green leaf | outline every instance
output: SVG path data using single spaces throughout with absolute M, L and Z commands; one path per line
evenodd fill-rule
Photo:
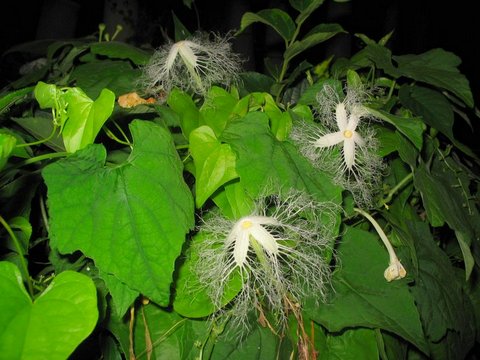
M 319 171 L 314 170 L 305 158 L 300 155 L 292 144 L 278 141 L 269 129 L 268 117 L 265 113 L 257 112 L 251 112 L 241 119 L 229 124 L 222 135 L 221 139 L 230 144 L 237 155 L 237 162 L 236 169 L 248 193 L 254 197 L 265 191 L 265 187 L 276 186 L 287 189 L 294 188 L 301 190 L 306 190 L 321 201 L 340 201 L 340 188 L 332 184 L 328 176 Z
M 56 100 L 59 96 L 56 84 L 47 84 L 41 81 L 34 87 L 34 95 L 37 101 L 42 109 L 51 108 L 57 108 Z
M 95 138 L 105 122 L 111 115 L 115 101 L 115 94 L 106 88 L 102 90 L 99 97 L 94 101 L 87 96 L 80 88 L 70 88 L 65 94 L 65 100 L 68 104 L 67 113 L 68 119 L 63 129 L 62 134 L 66 150 L 72 153 L 94 142 Z
M 51 245 L 63 253 L 70 253 L 79 250 L 92 259 L 101 271 L 116 276 L 120 281 L 162 305 L 168 305 L 175 261 L 180 253 L 186 234 L 194 225 L 192 195 L 183 180 L 183 167 L 168 131 L 156 124 L 137 120 L 130 124 L 134 145 L 132 153 L 126 162 L 114 167 L 105 167 L 106 150 L 100 145 L 93 145 L 65 159 L 47 166 L 42 173 L 48 188 L 48 200 L 50 216 L 50 231 Z
M 308 122 L 313 122 L 314 120 L 313 114 L 311 108 L 305 105 L 299 104 L 298 104 L 288 110 L 294 120 L 300 120 Z
M 371 62 L 372 62 L 379 68 L 383 70 L 388 74 L 396 78 L 402 75 L 392 63 L 392 55 L 391 51 L 387 48 L 383 46 L 376 44 L 368 44 L 367 46 L 352 57 L 349 62 L 351 66 L 365 67 L 370 66 Z
M 379 243 L 378 237 L 368 232 L 349 227 L 340 243 L 337 251 L 340 256 L 341 266 L 335 272 L 333 276 L 333 287 L 335 291 L 332 299 L 327 303 L 317 307 L 309 303 L 306 310 L 310 317 L 324 326 L 331 332 L 335 332 L 352 327 L 359 327 L 380 328 L 396 334 L 415 345 L 419 349 L 428 354 L 428 346 L 425 340 L 418 312 L 405 280 L 387 282 L 383 276 L 384 271 L 388 264 L 388 253 Z
M 124 315 L 135 300 L 139 296 L 139 292 L 134 290 L 129 287 L 124 283 L 120 281 L 113 275 L 106 273 L 100 273 L 100 278 L 102 278 L 110 294 L 115 305 L 111 307 L 116 311 L 116 316 L 121 317 Z
M 292 39 L 295 31 L 295 24 L 289 15 L 284 11 L 276 8 L 274 9 L 268 9 L 262 10 L 257 13 L 247 12 L 243 15 L 241 21 L 240 28 L 237 34 L 242 32 L 251 24 L 256 22 L 260 22 L 270 26 L 287 42 Z
M 290 5 L 298 11 L 300 12 L 300 13 L 295 20 L 297 24 L 301 24 L 302 23 L 320 6 L 324 3 L 324 0 L 289 0 Z
M 201 126 L 190 133 L 190 151 L 194 160 L 196 175 L 196 203 L 197 207 L 201 207 L 208 198 L 223 184 L 238 177 L 235 167 L 236 163 L 236 157 L 228 144 L 221 144 L 210 127 L 206 126 Z
M 470 180 L 469 175 L 465 174 L 462 167 L 451 157 L 434 157 L 430 171 L 424 163 L 418 167 L 414 174 L 414 181 L 416 188 L 420 191 L 428 220 L 432 226 L 441 226 L 446 222 L 450 228 L 454 230 L 464 258 L 467 280 L 471 273 L 474 261 L 470 248 L 473 242 L 477 240 L 480 232 L 478 224 L 480 224 L 480 214 L 477 208 L 474 195 L 470 193 Z
M 322 79 L 305 90 L 298 101 L 298 104 L 313 106 L 318 104 L 317 97 L 318 93 L 322 91 L 325 86 L 329 86 L 335 89 L 339 93 L 343 93 L 343 86 L 341 81 L 334 79 Z
M 375 130 L 376 138 L 379 142 L 379 147 L 378 154 L 380 157 L 384 157 L 389 154 L 398 150 L 398 143 L 397 132 L 383 126 L 374 126 Z
M 415 247 L 418 259 L 418 272 L 415 283 L 411 290 L 417 304 L 425 333 L 428 339 L 432 358 L 445 359 L 463 359 L 473 346 L 475 338 L 475 326 L 473 318 L 473 309 L 469 299 L 462 288 L 462 281 L 455 274 L 455 270 L 447 256 L 436 244 L 426 223 L 414 222 L 407 222 L 408 234 L 414 239 L 413 243 Z
M 113 41 L 109 41 L 107 42 L 99 42 L 93 43 L 90 47 L 90 51 L 94 54 L 105 56 L 112 59 L 127 59 L 132 61 L 136 65 L 143 65 L 147 64 L 150 58 L 150 54 L 145 51 L 133 46 L 123 42 Z
M 240 74 L 241 82 L 240 88 L 243 96 L 247 96 L 249 93 L 256 92 L 269 92 L 271 88 L 275 81 L 272 77 L 260 73 L 254 72 L 244 72 Z
M 192 130 L 193 130 L 199 126 L 199 111 L 196 106 L 190 95 L 177 89 L 173 89 L 170 93 L 168 97 L 167 102 L 168 106 L 176 112 L 180 117 L 180 121 L 183 134 L 188 139 Z
M 214 360 L 234 360 L 257 359 L 276 359 L 278 356 L 277 350 L 279 339 L 273 334 L 271 330 L 266 327 L 262 327 L 257 324 L 248 334 L 243 337 L 236 337 L 234 336 L 226 330 L 227 335 L 219 338 L 214 347 L 211 359 Z
M 233 115 L 231 115 L 238 101 L 234 96 L 223 89 L 214 85 L 209 91 L 203 104 L 199 111 L 204 122 L 214 131 L 216 136 L 220 135 L 224 129 L 227 123 Z
M 203 246 L 203 242 L 208 240 L 208 234 L 200 232 L 193 237 L 191 245 L 187 253 L 187 257 L 179 270 L 175 297 L 173 305 L 175 311 L 180 315 L 191 318 L 197 318 L 206 317 L 218 310 L 212 301 L 206 290 L 205 284 L 201 284 L 195 271 L 195 266 L 203 266 L 198 261 L 198 251 Z M 236 271 L 229 279 L 222 298 L 222 306 L 228 304 L 239 292 L 242 288 L 243 284 L 241 278 Z
M 118 96 L 132 91 L 135 87 L 135 82 L 140 74 L 139 70 L 133 69 L 126 61 L 103 60 L 91 62 L 77 66 L 71 73 L 70 78 L 76 82 L 76 86 L 81 88 L 89 97 L 94 98 L 98 97 L 103 88 L 107 88 L 113 92 Z
M 461 99 L 467 106 L 472 107 L 474 106 L 473 98 L 468 81 L 464 75 L 459 72 L 458 67 L 461 63 L 461 59 L 452 53 L 441 49 L 433 49 L 419 55 L 412 55 L 394 56 L 393 59 L 397 62 L 399 71 L 404 76 L 439 87 L 451 92 Z
M 399 92 L 399 99 L 404 106 L 409 109 L 415 114 L 421 116 L 424 122 L 442 133 L 449 138 L 452 143 L 462 151 L 468 155 L 475 157 L 475 154 L 467 147 L 456 140 L 453 133 L 454 115 L 452 106 L 445 96 L 439 92 L 425 87 L 418 86 L 411 86 L 403 85 Z
M 356 329 L 346 330 L 340 333 L 328 334 L 326 340 L 326 352 L 322 353 L 321 359 L 331 360 L 335 360 L 339 359 L 344 360 L 373 359 L 379 359 L 379 354 L 377 346 L 376 335 L 374 330 L 363 328 L 354 328 Z
M 96 289 L 91 279 L 84 275 L 69 271 L 64 272 L 56 276 L 45 291 L 32 302 L 22 284 L 20 273 L 13 264 L 6 262 L 0 262 L 0 306 L 2 310 L 0 314 L 0 346 L 2 350 L 0 355 L 1 359 L 66 359 L 74 350 L 93 330 L 96 324 L 98 317 Z
M 289 112 L 284 112 L 280 110 L 272 96 L 266 93 L 265 98 L 264 111 L 267 115 L 269 117 L 271 130 L 272 132 L 279 141 L 283 141 L 287 139 L 292 127 L 292 120 L 291 116 Z
M 17 142 L 16 138 L 12 135 L 0 132 L 0 170 L 4 167 L 8 160 Z
M 341 26 L 337 24 L 321 24 L 316 26 L 308 33 L 304 36 L 302 40 L 293 42 L 285 51 L 284 56 L 285 61 L 289 61 L 299 54 L 308 49 L 327 40 L 340 33 L 345 32 Z
M 414 144 L 417 149 L 421 150 L 423 146 L 423 133 L 426 127 L 420 118 L 414 117 L 402 117 L 391 114 L 382 110 L 376 110 L 368 107 L 369 112 L 376 117 L 385 121 L 393 125 Z
M 237 219 L 250 214 L 254 208 L 254 203 L 250 196 L 248 196 L 243 186 L 239 180 L 235 180 L 225 184 L 222 191 L 216 193 L 212 199 L 226 217 L 232 219 Z
M 396 132 L 396 144 L 399 156 L 406 163 L 410 165 L 412 169 L 416 166 L 417 160 L 419 153 L 412 143 L 397 131 Z
M 478 220 L 476 215 L 479 215 L 474 209 L 474 205 L 469 204 L 468 193 L 468 184 L 462 183 L 454 171 L 454 164 L 449 161 L 449 163 L 441 162 L 435 159 L 435 167 L 429 171 L 425 164 L 420 164 L 414 174 L 414 180 L 416 188 L 420 191 L 428 218 L 432 226 L 442 226 L 446 221 L 451 228 L 462 233 L 467 234 L 471 237 L 474 231 L 471 224 Z
M 172 17 L 174 25 L 175 42 L 178 42 L 186 39 L 191 36 L 191 34 L 185 26 L 176 15 L 172 10 Z

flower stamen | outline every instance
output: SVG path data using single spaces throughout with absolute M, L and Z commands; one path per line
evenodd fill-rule
M 349 130 L 345 130 L 343 133 L 344 137 L 349 139 L 350 138 L 353 136 L 353 132 Z

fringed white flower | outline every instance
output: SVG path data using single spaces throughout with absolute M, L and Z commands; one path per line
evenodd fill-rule
M 196 269 L 200 282 L 205 286 L 218 310 L 224 306 L 224 297 L 231 280 L 236 277 L 241 279 L 241 289 L 229 305 L 233 322 L 241 328 L 248 327 L 247 315 L 256 310 L 259 318 L 264 319 L 263 312 L 269 310 L 280 325 L 284 324 L 289 312 L 298 310 L 292 308 L 308 296 L 312 296 L 319 300 L 324 298 L 330 275 L 327 259 L 331 253 L 332 237 L 330 229 L 335 224 L 334 205 L 326 203 L 320 203 L 295 190 L 285 197 L 275 196 L 262 198 L 258 201 L 256 211 L 236 221 L 232 221 L 218 215 L 209 218 L 201 227 L 201 231 L 207 234 L 207 240 L 203 242 L 198 250 L 199 257 Z
M 212 85 L 221 85 L 228 86 L 236 82 L 241 66 L 239 55 L 233 53 L 228 39 L 214 34 L 197 34 L 191 38 L 174 43 L 170 43 L 160 48 L 154 53 L 149 62 L 143 69 L 143 73 L 139 85 L 148 93 L 169 92 L 175 87 L 185 91 L 190 91 L 204 96 Z
M 295 125 L 290 136 L 298 146 L 302 154 L 310 160 L 315 167 L 319 168 L 332 175 L 335 182 L 351 192 L 358 205 L 367 208 L 371 206 L 374 194 L 379 190 L 380 182 L 380 177 L 384 168 L 381 158 L 377 155 L 378 145 L 374 131 L 368 122 L 372 117 L 362 103 L 361 90 L 348 88 L 345 97 L 341 100 L 335 90 L 329 86 L 325 86 L 317 96 L 318 105 L 319 124 L 303 122 Z
M 355 164 L 355 154 L 356 146 L 365 147 L 365 142 L 358 132 L 356 130 L 362 114 L 359 107 L 355 107 L 348 115 L 344 101 L 336 105 L 335 113 L 336 123 L 338 127 L 338 131 L 326 134 L 316 140 L 313 145 L 320 148 L 330 147 L 343 142 L 343 155 L 346 168 L 350 171 L 352 171 Z

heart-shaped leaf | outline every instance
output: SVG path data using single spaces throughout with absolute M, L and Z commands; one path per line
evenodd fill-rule
M 49 286 L 33 303 L 23 286 L 20 273 L 14 264 L 7 262 L 0 262 L 0 291 L 2 295 L 0 299 L 0 341 L 0 359 L 37 359 L 62 360 L 67 358 L 75 349 L 93 330 L 97 321 L 98 315 L 96 289 L 92 279 L 82 274 L 70 271 L 63 272 L 56 276 Z
M 168 305 L 175 262 L 181 251 L 185 235 L 194 224 L 192 195 L 183 178 L 183 165 L 175 149 L 170 133 L 160 126 L 147 121 L 135 120 L 130 125 L 134 145 L 132 152 L 125 162 L 116 166 L 105 166 L 106 152 L 102 145 L 93 145 L 46 167 L 42 173 L 48 188 L 51 246 L 63 253 L 72 253 L 79 250 L 94 260 L 97 267 L 104 273 L 112 274 L 121 282 L 164 306 Z

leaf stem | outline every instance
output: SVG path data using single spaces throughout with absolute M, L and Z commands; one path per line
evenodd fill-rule
M 29 294 L 33 298 L 34 291 L 33 290 L 33 285 L 28 272 L 28 266 L 25 259 L 23 250 L 19 240 L 18 239 L 10 226 L 0 214 L 0 222 L 6 230 L 12 239 L 15 247 L 20 258 L 20 263 L 23 271 L 26 277 L 25 281 L 26 281 Z

